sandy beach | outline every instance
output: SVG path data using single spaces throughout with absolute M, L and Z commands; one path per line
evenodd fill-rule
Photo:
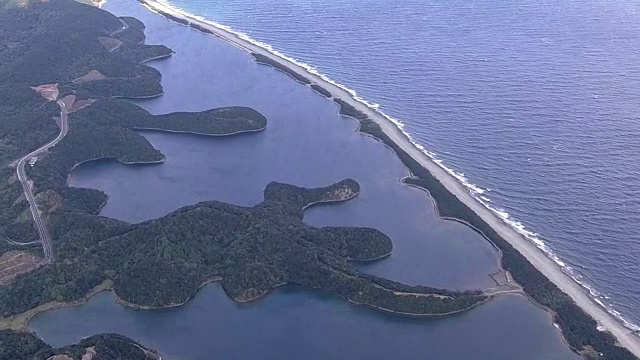
M 251 43 L 228 31 L 192 17 L 164 4 L 151 0 L 146 0 L 146 5 L 152 10 L 157 10 L 198 25 L 208 30 L 216 36 L 234 45 L 247 51 L 263 55 L 285 66 L 316 84 L 330 91 L 334 97 L 341 99 L 365 114 L 371 119 L 380 125 L 382 129 L 391 139 L 425 168 L 462 202 L 478 215 L 502 237 L 524 256 L 543 274 L 559 288 L 572 298 L 576 304 L 616 337 L 619 343 L 631 351 L 635 356 L 640 357 L 640 338 L 633 334 L 604 309 L 592 300 L 587 291 L 566 274 L 544 253 L 505 223 L 471 196 L 466 188 L 453 177 L 412 144 L 397 126 L 379 113 L 356 100 L 345 90 L 324 80 L 319 76 L 308 72 L 305 68 L 273 54 L 263 48 Z

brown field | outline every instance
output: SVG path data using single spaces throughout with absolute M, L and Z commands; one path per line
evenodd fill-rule
M 54 101 L 57 99 L 59 92 L 57 83 L 53 84 L 45 84 L 37 86 L 31 88 L 39 94 L 44 98 L 49 101 Z
M 4 285 L 10 282 L 16 275 L 32 270 L 42 260 L 33 254 L 23 251 L 10 251 L 0 256 L 0 285 Z
M 91 70 L 91 71 L 84 75 L 72 81 L 75 83 L 83 83 L 92 81 L 103 80 L 107 77 L 97 70 Z

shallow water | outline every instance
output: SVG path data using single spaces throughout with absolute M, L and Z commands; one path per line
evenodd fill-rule
M 640 172 L 640 100 L 640 2 L 627 0 L 543 1 L 415 0 L 398 1 L 320 0 L 234 0 L 169 0 L 174 5 L 246 33 L 299 60 L 317 67 L 319 71 L 355 90 L 362 96 L 405 124 L 405 129 L 421 144 L 482 189 L 491 188 L 482 195 L 512 221 L 520 220 L 558 255 L 578 278 L 600 291 L 600 301 L 613 305 L 630 319 L 640 322 L 640 233 L 635 226 L 640 220 L 639 180 Z
M 436 218 L 431 200 L 420 190 L 399 184 L 406 171 L 392 152 L 374 140 L 355 132 L 356 123 L 338 116 L 335 105 L 273 69 L 254 63 L 246 54 L 215 39 L 171 23 L 131 1 L 117 0 L 107 3 L 107 9 L 122 15 L 133 15 L 146 22 L 150 43 L 165 43 L 178 53 L 170 60 L 153 63 L 164 75 L 165 96 L 140 103 L 151 112 L 192 111 L 227 105 L 253 106 L 270 120 L 266 132 L 223 138 L 144 132 L 151 143 L 168 157 L 166 163 L 146 166 L 125 166 L 112 161 L 98 161 L 79 166 L 70 177 L 71 186 L 98 188 L 110 195 L 102 215 L 134 222 L 161 216 L 179 207 L 200 201 L 215 199 L 248 206 L 261 202 L 264 185 L 273 180 L 308 186 L 323 186 L 350 176 L 362 183 L 361 195 L 347 203 L 313 208 L 305 213 L 305 221 L 316 226 L 339 225 L 376 227 L 394 239 L 394 254 L 387 259 L 365 267 L 366 271 L 409 283 L 460 289 L 480 289 L 493 285 L 487 274 L 497 271 L 498 254 L 482 237 L 464 225 Z M 144 342 L 170 358 L 207 359 L 214 353 L 226 358 L 362 358 L 387 359 L 395 356 L 464 359 L 485 355 L 487 359 L 575 359 L 551 323 L 549 314 L 520 296 L 504 296 L 463 315 L 434 320 L 414 320 L 384 315 L 319 294 L 307 293 L 292 287 L 276 291 L 265 299 L 248 306 L 236 306 L 217 285 L 209 285 L 184 307 L 163 311 L 132 311 L 115 304 L 110 293 L 101 293 L 84 306 L 47 312 L 34 318 L 29 327 L 54 346 L 69 343 L 96 332 L 121 332 Z

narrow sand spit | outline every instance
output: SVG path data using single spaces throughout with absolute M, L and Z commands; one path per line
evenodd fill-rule
M 551 281 L 574 300 L 581 308 L 615 336 L 620 344 L 630 350 L 635 356 L 640 357 L 640 338 L 634 335 L 604 309 L 592 300 L 585 289 L 564 273 L 558 266 L 533 244 L 505 223 L 471 196 L 466 188 L 453 177 L 412 144 L 408 138 L 394 124 L 379 113 L 362 103 L 357 101 L 345 90 L 324 80 L 320 76 L 307 72 L 305 68 L 271 53 L 265 49 L 249 42 L 232 33 L 205 21 L 200 20 L 167 5 L 154 0 L 143 0 L 145 5 L 153 11 L 160 11 L 198 25 L 231 44 L 247 51 L 263 55 L 305 77 L 315 84 L 319 85 L 331 92 L 335 98 L 341 99 L 368 116 L 377 123 L 390 138 L 424 167 L 463 203 L 478 215 L 502 237 L 524 256 L 542 273 Z

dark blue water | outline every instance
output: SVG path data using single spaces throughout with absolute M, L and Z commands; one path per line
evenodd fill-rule
M 165 43 L 177 52 L 172 59 L 153 63 L 164 75 L 165 96 L 140 103 L 153 113 L 202 109 L 228 105 L 248 105 L 265 114 L 269 120 L 266 132 L 223 138 L 154 133 L 144 133 L 150 142 L 168 157 L 164 164 L 131 167 L 104 160 L 85 164 L 74 170 L 70 182 L 73 186 L 98 188 L 109 194 L 109 202 L 101 214 L 134 222 L 160 216 L 181 206 L 204 200 L 216 199 L 249 206 L 260 201 L 263 188 L 272 179 L 307 186 L 321 186 L 350 176 L 361 182 L 362 195 L 346 203 L 309 209 L 305 214 L 306 222 L 319 226 L 334 225 L 369 226 L 381 229 L 393 239 L 395 248 L 392 256 L 363 270 L 405 282 L 460 289 L 480 289 L 493 285 L 488 275 L 497 270 L 498 253 L 468 226 L 436 218 L 432 202 L 424 192 L 401 184 L 399 180 L 407 172 L 392 152 L 374 140 L 355 132 L 356 122 L 338 116 L 336 105 L 271 68 L 255 64 L 247 54 L 216 39 L 172 23 L 129 0 L 113 0 L 106 7 L 120 15 L 135 15 L 147 24 L 150 43 Z M 231 301 L 216 283 L 205 288 L 184 307 L 163 311 L 132 311 L 114 303 L 111 293 L 101 293 L 82 306 L 51 311 L 35 317 L 28 326 L 55 347 L 98 332 L 116 332 L 129 335 L 162 352 L 167 358 L 206 359 L 217 357 L 225 359 L 388 359 L 399 358 L 462 359 L 575 359 L 551 321 L 550 315 L 520 295 L 503 296 L 465 314 L 438 319 L 419 320 L 383 315 L 323 294 L 306 292 L 296 288 L 279 289 L 261 301 L 241 306 Z
M 351 0 L 234 0 L 170 0 L 175 6 L 245 33 L 298 60 L 311 65 L 334 80 L 356 90 L 359 95 L 405 125 L 405 129 L 418 142 L 476 186 L 475 194 L 547 251 L 555 253 L 555 259 L 609 305 L 634 322 L 640 322 L 640 233 L 635 226 L 640 222 L 639 174 L 640 170 L 640 2 L 624 0 L 520 0 L 516 1 L 444 0 L 367 1 Z

